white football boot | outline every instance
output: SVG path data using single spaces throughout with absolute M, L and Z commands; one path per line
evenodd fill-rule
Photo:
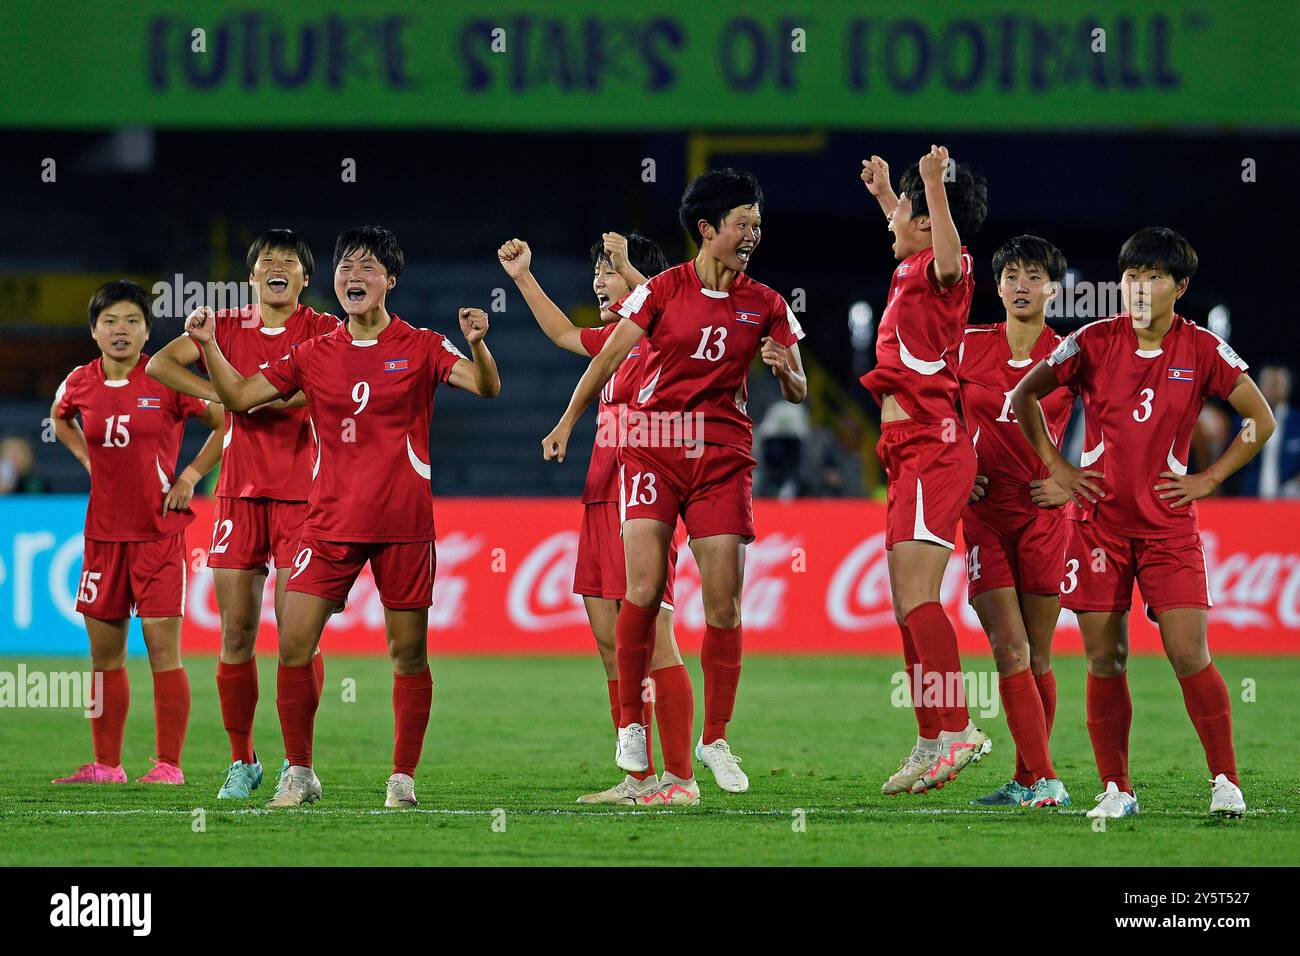
M 387 791 L 385 804 L 386 808 L 410 808 L 418 805 L 413 778 L 407 774 L 393 773 L 387 781 Z
M 658 787 L 641 798 L 641 803 L 646 806 L 697 805 L 700 801 L 700 788 L 694 776 L 684 779 L 665 771 L 660 780 Z
M 1131 794 L 1120 791 L 1115 783 L 1112 781 L 1107 783 L 1105 791 L 1095 797 L 1097 806 L 1087 812 L 1086 816 L 1092 818 L 1118 818 L 1128 816 L 1134 816 L 1139 814 L 1139 805 L 1135 794 Z
M 992 742 L 985 733 L 968 721 L 966 728 L 960 732 L 940 732 L 939 751 L 934 761 L 921 777 L 913 783 L 911 793 L 921 793 L 931 789 L 941 788 L 948 782 L 955 780 L 959 773 L 968 766 L 977 762 L 992 749 Z
M 646 732 L 645 727 L 638 723 L 633 723 L 619 729 L 618 734 L 615 764 L 626 772 L 646 772 L 649 768 Z
M 616 785 L 603 791 L 582 795 L 575 801 L 580 804 L 597 804 L 640 805 L 643 798 L 656 790 L 658 786 L 658 779 L 652 775 L 644 780 L 639 780 L 629 775 Z
M 278 778 L 275 796 L 266 805 L 268 809 L 291 808 L 315 803 L 322 797 L 322 788 L 320 782 L 312 768 L 297 766 L 283 766 Z
M 1218 774 L 1212 781 L 1212 796 L 1209 813 L 1231 818 L 1239 818 L 1246 812 L 1246 806 L 1242 791 L 1222 774 Z
M 937 739 L 924 747 L 919 739 L 911 752 L 900 764 L 898 770 L 893 773 L 881 787 L 882 794 L 892 796 L 902 793 L 910 792 L 913 786 L 926 772 L 938 757 L 938 743 Z
M 701 736 L 695 749 L 695 755 L 713 774 L 718 787 L 728 793 L 746 793 L 749 787 L 749 781 L 746 775 L 740 768 L 741 759 L 732 753 L 725 738 L 720 738 L 706 746 Z

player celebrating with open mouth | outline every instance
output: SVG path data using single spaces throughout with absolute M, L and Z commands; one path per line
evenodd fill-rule
M 1210 813 L 1239 817 L 1246 809 L 1236 768 L 1228 690 L 1208 651 L 1208 608 L 1212 605 L 1194 501 L 1207 496 L 1257 454 L 1276 426 L 1269 404 L 1246 372 L 1247 366 L 1223 339 L 1174 312 L 1175 303 L 1186 291 L 1199 261 L 1188 240 L 1170 228 L 1148 227 L 1131 236 L 1120 249 L 1121 291 L 1127 312 L 1082 326 L 1025 377 L 1010 398 L 1019 426 L 1061 490 L 1070 494 L 1070 533 L 1060 587 L 1062 605 L 1076 612 L 1087 656 L 1087 725 L 1104 789 L 1089 817 L 1118 817 L 1138 814 L 1139 806 L 1129 775 L 1128 753 L 1132 706 L 1127 683 L 1128 619 L 1135 578 L 1181 686 L 1187 711 L 1202 743 L 1212 778 Z M 1187 474 L 1192 435 L 1207 396 L 1225 398 L 1246 423 L 1221 456 L 1203 472 Z M 1085 401 L 1085 450 L 1078 468 L 1065 461 L 1043 425 L 1041 401 L 1062 386 L 1077 386 Z
M 461 308 L 458 322 L 475 359 L 467 360 L 443 334 L 411 326 L 386 310 L 386 298 L 402 272 L 405 257 L 392 231 L 371 225 L 342 232 L 334 246 L 335 291 L 348 319 L 331 333 L 298 344 L 277 361 L 248 378 L 236 372 L 215 339 L 210 309 L 191 316 L 187 330 L 201 346 L 215 389 L 238 412 L 303 391 L 319 443 L 308 513 L 287 586 L 280 642 L 277 701 L 288 766 L 281 773 L 272 809 L 317 802 L 322 790 L 311 764 L 314 721 L 321 694 L 310 663 L 328 618 L 345 598 L 363 566 L 369 561 L 384 608 L 388 648 L 394 671 L 393 703 L 395 726 L 392 773 L 387 784 L 386 807 L 400 808 L 416 806 L 414 778 L 429 717 L 433 689 L 427 659 L 428 610 L 431 605 L 435 559 L 429 440 L 430 421 L 437 385 L 447 383 L 487 398 L 498 395 L 501 381 L 485 340 L 489 320 L 482 310 Z
M 574 591 L 581 595 L 606 673 L 611 712 L 616 732 L 619 725 L 620 703 L 614 624 L 626 592 L 626 570 L 620 531 L 618 438 L 640 377 L 644 349 L 639 342 L 600 393 L 597 431 L 582 499 L 584 508 L 575 573 Z M 578 803 L 648 804 L 695 804 L 700 799 L 690 755 L 694 712 L 693 688 L 677 647 L 672 625 L 675 566 L 682 535 L 679 525 L 670 548 L 664 596 L 659 610 L 649 676 L 654 691 L 644 703 L 641 723 L 647 732 L 647 770 L 630 772 L 615 787 L 580 797 Z M 591 249 L 594 272 L 593 287 L 604 326 L 597 328 L 576 328 L 540 287 L 530 270 L 532 252 L 525 242 L 513 238 L 498 249 L 498 260 L 517 285 L 540 327 L 556 346 L 587 357 L 598 354 L 620 319 L 609 307 L 647 279 L 666 270 L 666 259 L 656 243 L 638 234 L 606 233 Z M 652 709 L 659 726 L 665 766 L 662 779 L 655 778 L 650 723 Z
M 1069 806 L 1070 798 L 1052 765 L 1049 744 L 1056 703 L 1055 678 L 1050 665 L 1050 647 L 1060 608 L 1058 590 L 1068 530 L 1062 506 L 1069 498 L 1050 480 L 1047 470 L 1022 439 L 1009 403 L 1012 391 L 1027 370 L 1054 351 L 1062 338 L 1045 325 L 1045 307 L 1058 294 L 1067 263 L 1055 245 L 1035 236 L 1021 235 L 1004 244 L 993 255 L 993 269 L 1006 317 L 1002 323 L 966 328 L 957 368 L 964 421 L 977 455 L 979 476 L 962 518 L 968 581 L 968 598 L 990 640 L 998 672 L 1001 700 L 1016 747 L 1015 776 L 999 789 L 971 802 L 987 806 Z M 1052 442 L 1059 446 L 1073 406 L 1073 393 L 1061 389 L 1043 403 Z
M 274 607 L 277 625 L 282 628 L 285 590 L 307 512 L 307 501 L 317 452 L 302 394 L 286 402 L 280 399 L 244 412 L 228 411 L 216 496 L 212 540 L 208 555 L 221 622 L 221 647 L 216 676 L 223 722 L 230 741 L 231 761 L 218 798 L 248 798 L 260 784 L 264 773 L 253 745 L 253 722 L 259 694 L 255 646 L 260 624 L 268 561 L 274 560 L 276 571 Z M 215 335 L 223 355 L 242 376 L 254 375 L 300 342 L 334 330 L 339 321 L 298 301 L 314 270 L 314 258 L 307 243 L 288 229 L 272 229 L 259 236 L 248 249 L 246 263 L 258 302 L 246 308 L 216 312 Z M 212 384 L 188 369 L 192 363 L 204 364 L 203 352 L 192 338 L 183 333 L 151 358 L 146 372 L 153 378 L 185 394 L 216 400 Z M 312 660 L 317 685 L 323 681 L 323 658 L 318 652 Z
M 976 460 L 970 437 L 958 418 L 957 361 L 973 293 L 972 260 L 961 240 L 979 229 L 987 215 L 987 188 L 982 178 L 950 162 L 946 148 L 935 146 L 901 176 L 899 196 L 890 186 L 888 165 L 878 155 L 863 161 L 861 178 L 886 215 L 898 261 L 877 335 L 877 367 L 860 379 L 881 407 L 882 434 L 877 450 L 888 478 L 886 547 L 893 608 L 901 633 L 914 696 L 920 687 L 923 700 L 913 700 L 919 730 L 916 745 L 882 787 L 882 793 L 922 792 L 943 785 L 990 748 L 990 740 L 969 720 L 955 632 L 940 602 L 940 586 L 954 545 L 959 518 L 975 484 Z
M 748 367 L 758 353 L 771 368 L 787 401 L 800 403 L 808 393 L 797 344 L 804 333 L 782 296 L 744 274 L 761 239 L 762 191 L 753 174 L 731 168 L 701 173 L 686 188 L 678 213 L 682 228 L 700 240 L 699 255 L 641 284 L 612 307 L 621 319 L 582 377 L 561 420 L 542 443 L 544 458 L 563 460 L 572 427 L 638 343 L 648 349 L 629 416 L 638 415 L 639 435 L 631 427 L 620 457 L 623 544 L 627 570 L 627 591 L 615 624 L 620 707 L 616 765 L 628 772 L 645 771 L 649 765 L 641 693 L 649 672 L 674 529 L 681 516 L 699 568 L 706 625 L 701 654 L 706 696 L 704 729 L 695 751 L 726 792 L 745 792 L 749 783 L 726 739 L 741 669 L 742 630 L 741 609 L 745 547 L 754 537 L 752 502 L 753 424 L 746 411 Z
M 84 533 L 85 545 L 76 609 L 83 616 L 90 643 L 97 715 L 90 718 L 95 760 L 55 783 L 126 783 L 120 752 L 131 695 L 125 667 L 131 613 L 139 615 L 153 677 L 156 744 L 156 764 L 138 783 L 184 784 L 180 760 L 190 712 L 190 688 L 180 655 L 181 624 L 184 611 L 187 553 L 184 530 L 196 517 L 189 508 L 196 483 L 218 462 L 224 409 L 159 384 L 146 375 L 144 347 L 152 322 L 148 292 L 133 282 L 118 280 L 98 288 L 89 303 L 90 330 L 102 357 L 72 371 L 59 388 L 51 412 L 56 435 L 92 476 Z M 213 430 L 194 461 L 177 476 L 175 471 L 185 420 L 195 416 Z

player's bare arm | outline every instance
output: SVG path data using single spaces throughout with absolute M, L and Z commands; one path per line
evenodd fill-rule
M 199 360 L 200 352 L 198 345 L 185 333 L 170 342 L 150 358 L 145 370 L 147 375 L 176 391 L 212 402 L 219 401 L 218 397 L 210 382 L 192 371 L 189 367 Z
M 197 483 L 217 465 L 221 457 L 225 426 L 225 408 L 219 403 L 209 403 L 200 415 L 195 417 L 212 430 L 193 461 L 180 472 L 164 497 L 162 512 L 164 516 L 170 510 L 181 511 L 188 507 L 193 496 Z
M 602 240 L 605 252 L 612 266 L 632 289 L 646 282 L 646 278 L 631 264 L 628 256 L 627 239 L 619 233 L 613 232 L 602 233 Z
M 763 362 L 771 368 L 773 374 L 779 381 L 783 398 L 788 402 L 795 404 L 801 403 L 807 397 L 807 382 L 802 367 L 798 345 L 783 346 L 768 335 L 762 341 L 761 355 Z
M 498 258 L 503 268 L 514 281 L 539 326 L 554 345 L 584 357 L 588 354 L 581 342 L 581 330 L 573 324 L 565 314 L 546 294 L 530 271 L 531 259 L 531 250 L 525 241 L 514 238 L 503 244 L 498 251 Z
M 453 367 L 448 381 L 457 387 L 486 398 L 496 397 L 500 392 L 500 379 L 496 364 L 485 342 L 489 324 L 487 314 L 482 310 L 474 308 L 460 308 L 458 316 L 462 333 L 471 350 L 473 361 L 459 359 Z
M 544 459 L 563 461 L 566 453 L 568 439 L 575 424 L 616 371 L 631 350 L 645 333 L 641 328 L 629 319 L 622 319 L 603 347 L 600 353 L 594 357 L 575 388 L 569 404 L 556 427 L 542 441 Z
M 971 493 L 968 499 L 968 504 L 974 504 L 986 496 L 989 480 L 986 476 L 980 475 L 976 475 Z
M 885 217 L 891 217 L 898 203 L 898 199 L 890 183 L 888 163 L 882 158 L 873 154 L 869 159 L 862 160 L 862 169 L 860 177 L 870 194 L 876 198 Z
M 1161 499 L 1170 500 L 1171 507 L 1180 508 L 1195 500 L 1209 496 L 1224 481 L 1250 461 L 1275 432 L 1276 424 L 1271 408 L 1258 387 L 1247 373 L 1239 376 L 1227 400 L 1243 420 L 1243 427 L 1219 459 L 1203 471 L 1188 475 L 1179 475 L 1172 472 L 1161 472 L 1160 477 L 1167 480 L 1154 486 Z
M 56 439 L 65 446 L 83 466 L 89 475 L 91 469 L 88 447 L 84 434 L 78 422 L 74 419 L 64 419 L 57 416 L 58 400 L 56 399 L 50 409 L 50 418 L 53 423 Z
M 962 278 L 961 240 L 951 215 L 943 178 L 950 157 L 945 147 L 932 145 L 930 152 L 919 161 L 918 170 L 924 186 L 934 253 L 933 266 L 936 280 L 946 288 L 955 284 Z
M 1044 418 L 1040 403 L 1041 399 L 1059 387 L 1056 374 L 1046 361 L 1040 361 L 1020 382 L 1012 392 L 1011 403 L 1018 425 L 1035 452 L 1048 468 L 1054 481 L 1061 491 L 1091 503 L 1104 496 L 1102 489 L 1091 479 L 1104 477 L 1100 472 L 1081 469 L 1067 462 L 1053 443 L 1044 425 Z
M 215 313 L 209 307 L 201 307 L 189 316 L 186 323 L 187 334 L 202 350 L 212 384 L 221 403 L 230 411 L 246 411 L 252 407 L 265 404 L 280 397 L 278 390 L 259 372 L 251 378 L 246 378 L 237 372 L 222 353 L 215 340 Z

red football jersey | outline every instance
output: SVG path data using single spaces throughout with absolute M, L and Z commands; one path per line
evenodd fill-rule
M 330 333 L 295 345 L 288 354 L 261 372 L 287 399 L 300 389 L 305 392 L 318 450 L 312 470 L 309 511 L 301 536 L 339 542 L 409 542 L 434 540 L 429 442 L 434 393 L 463 355 L 443 334 L 413 327 L 390 312 L 390 323 L 375 340 L 354 341 L 344 323 Z
M 203 400 L 176 392 L 145 374 L 149 355 L 143 354 L 125 380 L 106 381 L 102 358 L 74 369 L 62 383 L 56 396 L 56 415 L 64 420 L 80 416 L 91 463 L 91 489 L 87 508 L 84 537 L 101 541 L 136 542 L 164 539 L 181 531 L 196 517 L 190 509 L 162 515 L 162 503 L 174 477 L 186 417 L 202 415 L 208 404 Z
M 582 498 L 583 504 L 620 501 L 620 488 L 618 478 L 617 447 L 601 437 L 618 436 L 619 418 L 621 411 L 629 405 L 640 378 L 644 340 L 633 346 L 623 362 L 603 388 L 599 398 L 597 432 Z M 597 355 L 617 326 L 617 321 L 601 327 L 581 329 L 580 336 L 582 345 L 592 357 Z
M 883 405 L 885 396 L 892 394 L 906 413 L 915 421 L 936 424 L 957 419 L 958 382 L 956 371 L 959 350 L 968 318 L 974 286 L 972 257 L 962 247 L 962 278 L 950 288 L 939 286 L 932 272 L 933 248 L 924 249 L 903 260 L 893 272 L 887 304 L 878 326 L 876 348 L 877 366 L 860 379 L 878 404 Z
M 1159 350 L 1141 350 L 1127 313 L 1087 324 L 1065 339 L 1047 360 L 1062 385 L 1077 386 L 1084 398 L 1086 440 L 1080 466 L 1102 472 L 1105 497 L 1095 505 L 1069 505 L 1071 518 L 1095 521 L 1107 530 L 1134 537 L 1150 537 L 1194 533 L 1197 529 L 1195 502 L 1174 510 L 1154 489 L 1163 471 L 1186 475 L 1193 429 L 1207 396 L 1227 397 L 1248 365 L 1217 335 L 1176 314 Z
M 687 261 L 639 285 L 612 308 L 618 315 L 631 320 L 646 331 L 639 382 L 630 408 L 651 413 L 686 413 L 702 415 L 703 434 L 694 436 L 707 444 L 729 445 L 750 453 L 753 442 L 753 424 L 746 411 L 748 371 L 766 336 L 787 347 L 797 344 L 805 333 L 780 294 L 740 273 L 727 293 L 703 288 L 692 261 Z
M 990 479 L 985 496 L 978 505 L 982 512 L 1001 510 L 1021 514 L 1040 511 L 1030 497 L 1029 481 L 1049 477 L 1047 469 L 1021 433 L 1010 404 L 1011 393 L 1028 371 L 1051 354 L 1064 339 L 1045 326 L 1027 359 L 1013 360 L 1004 322 L 993 325 L 967 327 L 958 354 L 958 375 L 964 421 L 977 453 L 978 473 Z M 1072 390 L 1057 389 L 1041 403 L 1047 430 L 1053 443 L 1059 447 L 1075 400 Z
M 261 497 L 302 502 L 308 499 L 315 451 L 306 408 L 285 409 L 262 409 L 255 412 L 227 412 L 223 450 L 216 495 L 229 497 Z M 215 328 L 216 340 L 224 356 L 242 376 L 251 377 L 282 357 L 293 345 L 338 328 L 338 319 L 301 304 L 280 329 L 263 326 L 259 306 L 255 304 L 240 311 L 218 311 Z M 207 369 L 200 351 L 199 365 Z

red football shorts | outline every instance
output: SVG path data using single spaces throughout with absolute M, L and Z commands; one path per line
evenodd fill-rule
M 1134 538 L 1104 530 L 1092 522 L 1069 520 L 1070 529 L 1060 587 L 1061 605 L 1073 611 L 1117 611 L 1130 609 L 1135 578 L 1150 615 L 1181 607 L 1207 609 L 1212 606 L 1208 585 L 1208 576 L 1203 547 L 1197 532 L 1163 539 Z
M 101 620 L 118 620 L 135 615 L 145 619 L 183 616 L 186 586 L 186 537 L 183 532 L 165 538 L 141 542 L 113 542 L 85 539 L 83 560 L 76 605 L 76 612 Z
M 207 563 L 210 568 L 265 570 L 271 558 L 277 568 L 288 568 L 292 566 L 308 511 L 308 503 L 304 501 L 284 501 L 266 498 L 242 498 L 218 496 L 215 502 L 213 535 Z
M 900 421 L 882 424 L 877 451 L 888 477 L 887 505 L 886 550 L 903 541 L 929 541 L 951 549 L 955 546 L 958 524 L 971 493 L 976 473 L 976 455 L 968 434 L 962 426 Z
M 748 543 L 754 539 L 752 499 L 752 473 L 756 463 L 749 454 L 732 446 L 704 445 L 694 448 L 622 447 L 619 454 L 622 519 L 650 518 L 675 526 L 680 515 L 688 538 L 695 539 L 722 534 L 738 534 Z
M 613 600 L 623 600 L 626 593 L 626 562 L 620 531 L 620 511 L 618 502 L 597 502 L 584 505 L 584 512 L 580 532 L 573 590 L 575 594 Z M 686 535 L 683 527 L 676 522 L 670 550 L 667 577 L 661 606 L 673 611 L 675 571 L 680 546 L 685 542 Z
M 433 542 L 377 542 L 343 543 L 304 538 L 293 560 L 293 570 L 288 580 L 287 589 L 341 602 L 346 600 L 353 584 L 368 560 L 370 565 L 382 605 L 391 610 L 413 610 L 431 607 L 436 559 Z
M 1000 588 L 1015 588 L 1019 593 L 1056 596 L 1059 588 L 1070 523 L 1065 517 L 1062 509 L 1044 509 L 1031 513 L 992 511 L 977 505 L 965 508 L 962 520 L 962 535 L 965 543 L 969 601 L 981 593 Z

